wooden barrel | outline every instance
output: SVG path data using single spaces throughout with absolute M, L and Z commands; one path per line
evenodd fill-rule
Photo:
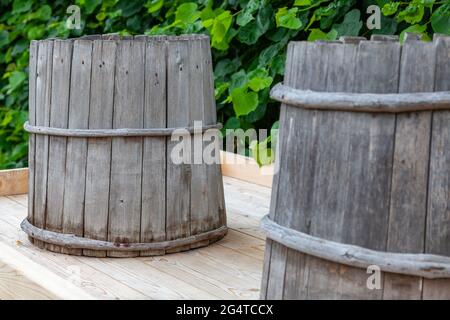
M 450 298 L 450 91 L 450 37 L 436 36 L 432 42 L 423 42 L 409 34 L 403 46 L 393 37 L 375 36 L 369 41 L 358 38 L 345 38 L 335 42 L 293 42 L 289 44 L 284 84 L 277 85 L 271 93 L 272 98 L 282 102 L 277 163 L 279 170 L 274 179 L 270 214 L 262 220 L 262 227 L 268 238 L 266 248 L 261 297 L 265 299 L 419 299 Z
M 172 140 L 171 133 L 178 128 L 184 128 L 193 142 L 202 144 L 202 130 L 217 128 L 209 37 L 203 35 L 136 37 L 122 37 L 107 35 L 65 40 L 52 39 L 32 42 L 30 49 L 29 121 L 24 127 L 30 134 L 29 165 L 30 169 L 29 212 L 21 227 L 30 237 L 34 244 L 52 251 L 78 255 L 123 257 L 157 255 L 205 246 L 223 237 L 227 232 L 222 180 L 219 163 L 208 164 L 188 161 L 177 165 L 171 158 L 172 151 L 179 142 Z M 202 126 L 195 133 L 193 121 L 202 121 Z

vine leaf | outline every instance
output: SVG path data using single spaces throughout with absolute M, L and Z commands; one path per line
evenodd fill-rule
M 236 88 L 231 91 L 231 98 L 233 105 L 234 110 L 237 117 L 241 116 L 246 115 L 253 111 L 257 108 L 258 104 L 258 94 L 254 92 L 250 91 L 245 87 L 243 88 Z
M 338 33 L 339 36 L 358 36 L 361 29 L 363 25 L 363 23 L 360 19 L 361 14 L 359 10 L 358 9 L 354 9 L 350 11 L 345 15 L 344 20 L 341 24 L 335 24 L 333 27 Z
M 289 29 L 299 29 L 303 26 L 301 21 L 297 16 L 298 8 L 294 8 L 288 9 L 284 7 L 278 10 L 275 17 L 276 19 L 276 23 L 277 27 L 283 27 Z
M 431 18 L 431 24 L 434 32 L 439 33 L 450 35 L 450 4 L 448 4 L 440 7 L 434 12 Z

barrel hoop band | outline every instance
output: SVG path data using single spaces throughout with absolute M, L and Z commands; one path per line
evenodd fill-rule
M 384 94 L 364 93 L 328 92 L 320 92 L 308 90 L 301 90 L 292 88 L 279 83 L 272 88 L 271 93 L 271 98 L 285 104 L 305 109 L 311 109 L 335 111 L 363 112 L 374 113 L 394 113 L 424 111 L 441 110 L 450 110 L 450 91 L 410 93 L 388 93 Z
M 392 273 L 422 277 L 430 279 L 443 278 L 450 278 L 450 257 L 430 254 L 392 253 L 373 250 L 353 245 L 345 244 L 324 239 L 306 234 L 280 225 L 271 220 L 268 215 L 261 220 L 261 227 L 268 238 L 294 250 L 313 256 L 330 261 L 354 267 L 366 269 L 370 266 L 378 266 L 381 271 Z
M 81 237 L 71 234 L 65 234 L 51 231 L 39 228 L 33 225 L 25 218 L 20 225 L 22 230 L 30 237 L 50 244 L 62 246 L 69 249 L 77 249 L 100 250 L 127 251 L 168 250 L 198 243 L 207 240 L 214 240 L 222 238 L 227 234 L 227 227 L 223 226 L 216 229 L 187 237 L 173 240 L 147 243 L 118 243 L 92 239 Z
M 118 137 L 143 137 L 152 136 L 156 137 L 165 136 L 170 136 L 174 134 L 182 135 L 186 133 L 193 134 L 202 133 L 210 129 L 221 129 L 223 124 L 219 123 L 211 125 L 174 128 L 151 128 L 145 129 L 131 128 L 109 129 L 70 129 L 31 125 L 27 120 L 24 125 L 24 130 L 32 134 L 69 137 L 86 138 L 95 138 Z

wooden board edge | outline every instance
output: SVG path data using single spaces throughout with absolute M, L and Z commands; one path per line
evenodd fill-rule
M 223 175 L 259 185 L 267 187 L 271 187 L 274 170 L 274 165 L 259 167 L 255 160 L 251 158 L 229 152 L 221 151 L 220 154 L 221 167 Z M 18 168 L 20 169 L 0 170 L 0 196 L 24 194 L 28 193 L 28 168 Z
M 255 184 L 267 187 L 272 187 L 272 180 L 274 173 L 274 165 L 260 167 L 254 159 L 240 155 L 228 152 L 220 151 L 220 157 L 221 167 L 223 176 L 227 176 Z
M 53 273 L 44 267 L 33 261 L 13 248 L 0 242 L 0 265 L 4 265 L 14 272 L 11 272 L 11 276 L 16 284 L 18 286 L 30 284 L 34 287 L 42 289 L 45 296 L 46 292 L 50 298 L 69 300 L 91 300 L 95 298 L 93 297 L 75 284 L 69 279 L 65 279 Z M 33 294 L 30 290 L 30 297 L 31 299 Z
M 16 195 L 21 194 L 26 194 L 28 191 L 28 168 L 18 168 L 20 169 L 0 170 L 0 196 Z

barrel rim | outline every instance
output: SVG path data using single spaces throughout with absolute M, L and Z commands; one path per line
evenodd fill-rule
M 140 41 L 144 40 L 147 42 L 174 42 L 195 41 L 210 40 L 210 36 L 207 34 L 192 34 L 170 35 L 138 35 L 122 36 L 118 34 L 111 34 L 89 35 L 85 35 L 80 37 L 68 38 L 50 38 L 38 40 L 32 40 L 33 43 L 46 42 L 50 41 L 67 42 L 72 42 L 83 41 L 87 42 L 102 41 L 108 42 L 109 41 L 114 41 L 118 42 L 125 41 Z

